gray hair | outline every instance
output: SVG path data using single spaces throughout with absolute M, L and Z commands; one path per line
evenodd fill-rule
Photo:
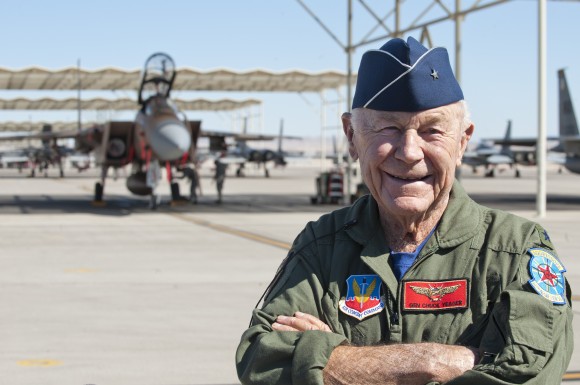
M 463 120 L 462 124 L 462 128 L 465 129 L 471 125 L 472 124 L 471 115 L 467 102 L 465 100 L 461 100 L 459 103 L 461 106 L 462 120 Z

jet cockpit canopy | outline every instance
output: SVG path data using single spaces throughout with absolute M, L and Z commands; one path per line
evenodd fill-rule
M 164 53 L 155 53 L 148 58 L 145 64 L 142 75 L 142 79 L 139 92 L 139 104 L 143 105 L 147 100 L 154 96 L 160 96 L 168 98 L 176 75 L 175 65 L 173 59 L 168 55 Z

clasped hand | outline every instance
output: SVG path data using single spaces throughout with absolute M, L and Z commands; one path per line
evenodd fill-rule
M 333 332 L 328 325 L 319 319 L 309 314 L 301 312 L 295 312 L 293 316 L 279 315 L 276 320 L 272 325 L 272 328 L 277 331 L 301 331 L 318 330 L 328 332 Z

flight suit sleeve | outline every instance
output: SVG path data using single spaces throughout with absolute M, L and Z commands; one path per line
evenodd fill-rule
M 567 282 L 561 286 L 566 303 L 562 304 L 555 303 L 536 292 L 529 283 L 533 280 L 529 268 L 531 257 L 530 250 L 546 250 L 556 255 L 545 231 L 537 226 L 531 237 L 530 247 L 521 257 L 516 278 L 501 294 L 492 311 L 479 347 L 481 360 L 473 369 L 446 384 L 453 385 L 531 384 L 538 385 L 560 384 L 571 358 L 573 347 L 571 296 L 571 290 Z
M 293 315 L 297 310 L 314 315 L 324 321 L 322 299 L 325 289 L 321 282 L 320 267 L 311 262 L 312 258 L 308 258 L 298 254 L 289 260 L 277 282 L 267 297 L 263 308 L 254 310 L 251 325 L 242 336 L 236 355 L 237 372 L 242 384 L 323 384 L 322 371 L 335 347 L 346 342 L 346 338 L 340 334 L 320 331 L 292 332 L 274 331 L 271 326 L 278 315 Z

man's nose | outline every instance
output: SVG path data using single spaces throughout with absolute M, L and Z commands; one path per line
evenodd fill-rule
M 397 159 L 401 160 L 407 163 L 413 163 L 423 159 L 424 155 L 421 145 L 421 138 L 416 131 L 412 130 L 407 130 L 401 135 L 400 142 L 395 155 Z

